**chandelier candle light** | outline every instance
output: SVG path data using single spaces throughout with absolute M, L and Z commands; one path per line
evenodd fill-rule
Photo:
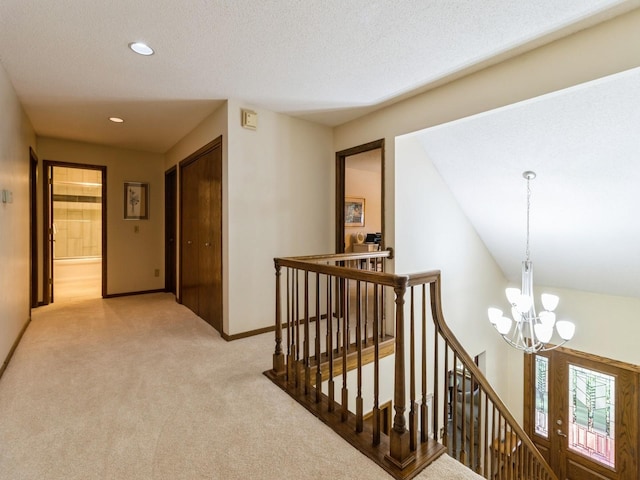
M 511 314 L 513 319 L 503 315 L 502 310 L 491 306 L 488 310 L 489 321 L 497 330 L 508 344 L 527 353 L 532 353 L 554 349 L 572 339 L 575 332 L 575 326 L 572 322 L 564 320 L 557 321 L 554 311 L 558 304 L 560 298 L 555 295 L 547 294 L 541 294 L 541 302 L 544 309 L 538 316 L 535 309 L 533 291 L 533 267 L 530 257 L 529 241 L 530 227 L 530 200 L 531 194 L 530 183 L 536 176 L 535 172 L 525 171 L 522 176 L 527 180 L 527 219 L 526 242 L 526 259 L 522 263 L 522 289 L 507 288 L 505 292 L 507 299 L 511 306 Z M 555 344 L 549 343 L 554 333 L 554 326 L 562 342 Z

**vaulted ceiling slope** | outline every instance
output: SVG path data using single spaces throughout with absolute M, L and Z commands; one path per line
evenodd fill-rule
M 417 134 L 426 152 L 499 265 L 512 281 L 519 283 L 521 262 L 525 259 L 527 190 L 523 172 L 533 170 L 538 175 L 531 183 L 531 258 L 534 264 L 534 280 L 539 284 L 621 296 L 640 297 L 640 223 L 637 211 L 640 204 L 640 146 L 637 131 L 640 120 L 640 67 L 564 90 L 431 128 Z
M 452 78 L 468 73 L 637 7 L 638 0 L 519 1 L 507 0 L 406 1 L 364 0 L 296 0 L 180 2 L 173 0 L 3 0 L 0 4 L 0 58 L 38 135 L 57 137 L 163 153 L 228 98 L 238 98 L 261 107 L 306 118 L 335 126 L 393 101 Z M 145 41 L 157 51 L 150 57 L 138 57 L 126 47 L 133 41 Z M 113 125 L 106 119 L 111 116 L 125 117 L 124 125 Z

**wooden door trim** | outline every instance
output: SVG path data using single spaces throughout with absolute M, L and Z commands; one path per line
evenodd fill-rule
M 177 240 L 178 238 L 176 217 L 177 219 L 178 179 L 178 169 L 176 164 L 174 166 L 165 171 L 165 291 L 173 293 L 177 295 Z M 170 231 L 172 227 L 169 223 L 169 216 L 170 208 L 173 212 L 173 232 Z M 172 246 L 169 238 L 172 236 L 174 240 Z M 174 283 L 170 285 L 170 277 Z M 168 189 L 172 190 L 168 196 Z M 169 203 L 173 199 L 173 206 Z M 173 249 L 173 255 L 170 254 Z M 171 275 L 168 274 L 171 270 Z
M 385 140 L 384 138 L 336 152 L 336 184 L 335 213 L 336 224 L 335 227 L 335 253 L 344 253 L 345 234 L 344 227 L 345 220 L 344 211 L 345 185 L 345 166 L 347 157 L 372 150 L 381 149 L 381 219 L 382 241 L 381 249 L 384 249 L 386 240 L 385 229 Z
M 32 308 L 39 306 L 39 276 L 38 271 L 39 267 L 38 260 L 38 249 L 37 194 L 37 185 L 38 169 L 39 159 L 34 151 L 30 146 L 29 150 L 30 162 L 30 172 L 29 195 L 30 201 L 29 205 L 30 211 L 30 230 L 29 234 L 30 242 L 30 306 Z
M 94 170 L 100 170 L 102 186 L 101 189 L 102 197 L 101 220 L 102 254 L 102 279 L 101 294 L 103 298 L 107 297 L 107 196 L 107 167 L 102 165 L 84 164 L 69 162 L 50 160 L 44 159 L 43 164 L 43 263 L 43 306 L 52 302 L 49 294 L 48 281 L 50 276 L 53 280 L 51 269 L 50 241 L 48 229 L 50 218 L 50 210 L 52 207 L 49 196 L 50 191 L 49 186 L 50 177 L 48 171 L 50 167 L 63 167 Z
M 524 430 L 536 444 L 548 444 L 550 451 L 561 448 L 560 438 L 552 434 L 556 427 L 553 415 L 558 409 L 562 418 L 567 420 L 566 405 L 558 405 L 559 401 L 552 399 L 551 392 L 566 385 L 566 371 L 559 372 L 558 365 L 573 364 L 614 376 L 616 380 L 616 407 L 615 414 L 616 436 L 616 454 L 615 469 L 594 462 L 593 472 L 602 475 L 612 475 L 618 479 L 631 479 L 640 478 L 640 463 L 635 452 L 640 445 L 640 429 L 637 424 L 640 417 L 640 372 L 638 366 L 624 362 L 569 349 L 563 346 L 555 350 L 536 354 L 549 358 L 550 373 L 548 378 L 549 398 L 549 439 L 534 434 L 533 418 L 535 414 L 533 398 L 535 371 L 534 355 L 525 355 L 524 364 Z M 579 454 L 566 447 L 565 454 L 569 460 L 579 458 Z M 565 473 L 565 465 L 551 464 L 555 472 Z M 551 369 L 555 369 L 552 379 Z

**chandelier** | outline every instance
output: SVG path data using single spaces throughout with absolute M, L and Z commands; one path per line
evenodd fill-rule
M 522 263 L 522 280 L 521 289 L 515 288 L 507 288 L 505 292 L 508 301 L 511 306 L 511 318 L 504 316 L 502 310 L 491 306 L 488 310 L 489 321 L 508 344 L 527 353 L 532 353 L 554 349 L 572 339 L 575 332 L 575 326 L 572 322 L 564 320 L 557 321 L 554 311 L 558 304 L 559 296 L 548 294 L 541 294 L 541 301 L 543 308 L 540 314 L 536 314 L 533 292 L 533 265 L 530 259 L 529 239 L 530 231 L 530 200 L 531 194 L 530 183 L 536 176 L 535 172 L 525 171 L 522 176 L 527 180 L 527 219 L 526 242 L 526 259 Z M 554 333 L 554 328 L 562 341 L 558 343 L 549 343 Z

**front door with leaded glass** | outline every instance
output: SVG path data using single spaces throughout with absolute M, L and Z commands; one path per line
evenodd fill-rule
M 560 479 L 577 480 L 605 479 L 618 480 L 635 480 L 639 478 L 637 458 L 638 430 L 637 367 L 589 355 L 563 349 L 525 357 L 525 374 L 527 397 L 525 401 L 525 428 Z

